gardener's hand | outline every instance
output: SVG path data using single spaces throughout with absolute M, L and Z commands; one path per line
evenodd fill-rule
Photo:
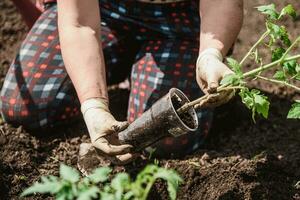
M 214 48 L 208 48 L 200 53 L 197 60 L 196 69 L 196 76 L 197 82 L 200 87 L 205 94 L 212 94 L 216 93 L 220 82 L 226 75 L 234 73 L 222 62 L 223 57 L 220 51 Z M 225 91 L 215 95 L 210 95 L 210 98 L 205 106 L 206 107 L 213 107 L 218 106 L 227 102 L 233 97 L 234 91 Z
M 195 106 L 198 108 L 208 108 L 206 107 L 212 108 L 217 107 L 228 102 L 234 95 L 235 93 L 235 91 L 231 90 L 229 91 L 223 91 L 216 93 L 212 94 L 208 94 L 207 98 L 205 99 L 197 105 Z
M 98 150 L 100 154 L 106 157 L 116 164 L 125 164 L 133 160 L 137 156 L 130 153 L 132 146 L 127 144 L 121 145 L 118 139 L 117 133 L 127 128 L 128 124 L 127 122 L 122 122 L 116 121 L 109 111 L 107 101 L 101 98 L 92 98 L 94 99 L 89 99 L 83 102 L 81 106 L 81 110 L 90 135 L 91 140 L 94 147 Z

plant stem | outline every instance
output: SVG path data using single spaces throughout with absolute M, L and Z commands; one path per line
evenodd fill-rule
M 229 86 L 221 88 L 221 86 L 217 88 L 217 92 L 225 91 L 239 89 L 243 89 L 246 87 L 240 86 Z
M 142 199 L 142 200 L 146 200 L 151 189 L 153 184 L 154 184 L 154 183 L 156 179 L 152 179 L 154 180 L 150 180 L 147 185 L 144 191 L 144 193 Z
M 259 39 L 250 49 L 244 57 L 240 62 L 239 64 L 242 65 L 245 61 L 251 54 L 258 45 L 269 35 L 270 31 L 268 29 L 266 32 L 262 34 L 262 35 Z
M 283 85 L 289 87 L 290 87 L 298 91 L 299 92 L 300 92 L 300 88 L 287 82 L 274 79 L 272 79 L 270 78 L 257 75 L 256 77 L 260 79 L 274 83 Z
M 255 75 L 259 78 L 256 74 L 271 68 L 277 65 L 282 62 L 281 59 L 280 59 L 268 64 L 252 70 L 243 74 L 243 78 L 246 78 L 251 76 L 255 76 Z M 184 105 L 178 109 L 177 108 L 177 113 L 180 114 L 184 112 L 188 109 L 198 104 L 200 104 L 200 105 L 206 100 L 214 94 L 207 94 L 199 98 Z M 217 88 L 217 92 L 220 92 L 226 90 L 240 89 L 243 87 L 239 86 L 226 86 L 222 85 Z M 292 56 L 283 59 L 284 62 L 288 61 L 300 59 L 300 54 Z M 288 85 L 284 84 L 287 86 L 291 87 L 292 85 L 287 83 Z M 298 90 L 296 86 L 293 86 L 294 89 Z M 276 81 L 278 80 L 274 80 L 277 82 L 275 83 L 280 83 Z M 281 81 L 280 84 L 283 84 Z M 300 36 L 299 39 L 300 41 Z
M 279 60 L 277 60 L 273 62 L 262 66 L 258 68 L 256 68 L 248 72 L 244 73 L 242 78 L 246 78 L 251 76 L 255 76 L 258 73 L 264 71 L 273 67 L 281 63 L 282 62 L 280 58 Z M 294 60 L 296 60 L 300 58 L 300 54 L 292 56 L 286 58 L 283 60 L 284 62 Z
M 296 38 L 296 39 L 286 51 L 282 56 L 280 59 L 280 63 L 282 63 L 287 55 L 294 47 L 295 46 L 296 46 L 300 39 L 300 36 Z
M 209 94 L 207 94 L 191 102 L 185 104 L 175 111 L 179 114 L 180 114 L 184 112 L 188 109 L 196 105 L 197 104 L 199 104 L 208 98 Z
M 223 87 L 223 85 L 217 88 L 217 92 L 213 94 L 207 94 L 195 100 L 185 104 L 181 107 L 178 110 L 177 108 L 177 113 L 180 114 L 184 112 L 188 109 L 197 105 L 197 108 L 199 104 L 201 106 L 207 100 L 211 97 L 218 95 L 219 92 L 224 91 L 239 89 L 243 89 L 245 87 L 239 86 L 229 86 Z

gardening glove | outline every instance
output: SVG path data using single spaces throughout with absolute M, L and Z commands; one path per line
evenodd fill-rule
M 125 164 L 129 162 L 135 158 L 135 155 L 130 153 L 131 145 L 126 144 L 120 145 L 118 138 L 117 133 L 127 128 L 129 122 L 122 122 L 116 121 L 114 117 L 111 114 L 108 108 L 108 103 L 105 99 L 99 98 L 94 98 L 84 101 L 81 105 L 81 111 L 83 115 L 92 143 L 99 153 L 107 158 L 116 164 Z
M 196 79 L 198 84 L 202 90 L 206 94 L 210 94 L 206 100 L 202 107 L 215 107 L 223 104 L 228 102 L 234 95 L 234 90 L 227 91 L 223 91 L 216 94 L 219 83 L 225 76 L 229 74 L 233 74 L 233 71 L 228 68 L 222 61 L 223 57 L 220 51 L 214 48 L 208 48 L 201 52 L 198 57 L 196 65 Z
M 210 94 L 208 95 L 206 99 L 205 99 L 194 107 L 195 109 L 202 108 L 212 108 L 217 107 L 228 102 L 235 94 L 235 91 L 221 91 L 221 92 Z

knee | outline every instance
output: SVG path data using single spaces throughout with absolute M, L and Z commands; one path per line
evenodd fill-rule
M 41 104 L 39 103 L 34 104 L 34 103 L 27 99 L 26 99 L 19 97 L 21 95 L 5 95 L 4 96 L 5 92 L 2 88 L 0 99 L 1 97 L 1 102 L 0 106 L 2 118 L 3 118 L 5 122 L 15 125 L 21 125 L 27 128 L 33 129 L 38 128 L 43 128 L 47 126 L 48 125 L 46 121 L 41 118 L 43 116 L 47 116 L 47 115 L 43 109 L 41 109 Z
M 72 106 L 63 106 L 66 105 L 72 105 L 71 102 L 66 104 L 62 102 L 66 99 L 60 99 L 54 98 L 50 100 L 40 99 L 32 99 L 22 98 L 19 94 L 16 99 L 15 95 L 5 95 L 5 91 L 2 90 L 0 97 L 1 98 L 1 102 L 0 106 L 2 118 L 7 122 L 14 125 L 21 125 L 26 128 L 31 129 L 44 129 L 53 127 L 60 122 L 67 121 L 72 117 L 78 116 L 80 113 L 77 105 Z

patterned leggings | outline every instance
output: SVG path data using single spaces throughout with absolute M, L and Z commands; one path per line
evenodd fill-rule
M 102 33 L 101 37 L 107 70 L 108 83 L 123 80 L 129 75 L 131 68 L 131 88 L 128 111 L 128 121 L 132 122 L 153 104 L 157 100 L 168 92 L 170 88 L 175 87 L 181 89 L 191 100 L 203 95 L 195 80 L 195 66 L 199 45 L 199 28 L 200 22 L 197 2 L 191 1 L 163 4 L 150 4 L 134 1 L 100 0 Z M 61 55 L 57 26 L 57 7 L 55 3 L 51 3 L 29 32 L 7 74 L 1 93 L 1 109 L 2 115 L 7 122 L 23 125 L 28 128 L 48 128 L 60 124 L 64 124 L 81 115 L 79 109 L 80 105 L 73 86 L 67 74 Z M 198 113 L 201 128 L 196 132 L 173 139 L 168 137 L 157 146 L 162 154 L 182 154 L 191 152 L 199 146 L 208 132 L 213 112 L 207 110 L 203 110 Z

